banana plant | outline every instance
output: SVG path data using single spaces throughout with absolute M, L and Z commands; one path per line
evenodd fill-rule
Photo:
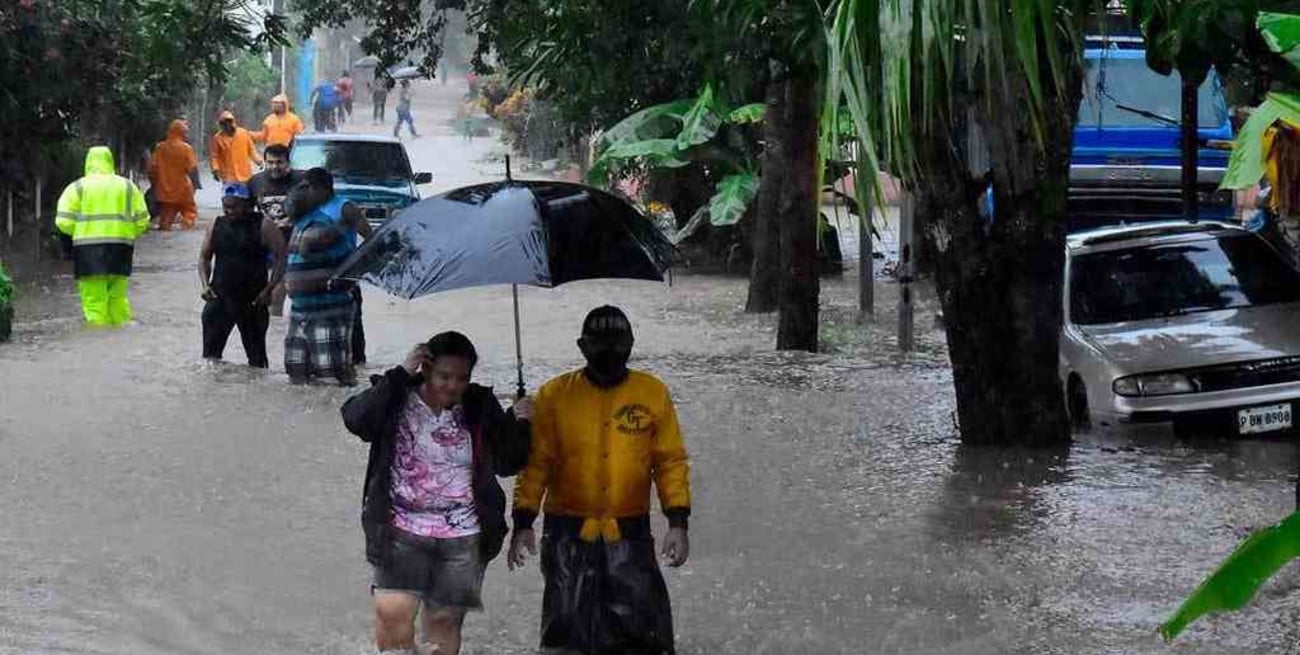
M 756 197 L 759 185 L 756 145 L 744 135 L 743 127 L 763 121 L 765 107 L 761 102 L 733 108 L 717 97 L 711 84 L 705 84 L 696 98 L 680 100 L 649 107 L 632 114 L 604 132 L 596 145 L 597 157 L 588 174 L 588 183 L 607 187 L 613 180 L 627 175 L 659 168 L 678 168 L 697 162 L 703 163 L 716 180 L 714 196 L 688 220 L 687 228 L 701 224 L 706 217 L 715 226 L 735 225 L 746 212 Z

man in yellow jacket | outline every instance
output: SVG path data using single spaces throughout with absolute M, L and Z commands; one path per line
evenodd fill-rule
M 85 162 L 85 175 L 65 188 L 58 202 L 55 228 L 72 237 L 75 275 L 86 322 L 94 326 L 119 326 L 131 321 L 132 313 L 127 294 L 132 265 L 134 240 L 149 229 L 150 217 L 142 192 L 133 182 L 116 174 L 112 152 L 105 146 L 95 146 L 88 151 Z
M 303 132 L 305 128 L 300 118 L 290 110 L 288 97 L 284 94 L 279 94 L 271 99 L 272 112 L 264 119 L 261 130 L 253 133 L 253 137 L 258 141 L 264 142 L 266 146 L 279 145 L 290 147 L 297 135 Z
M 578 344 L 588 366 L 550 380 L 539 390 L 533 414 L 533 442 L 529 460 L 515 487 L 513 518 L 516 526 L 507 558 L 511 569 L 524 565 L 526 551 L 536 554 L 536 540 L 532 526 L 540 510 L 545 510 L 541 560 L 545 583 L 541 632 L 541 648 L 591 653 L 634 653 L 645 655 L 673 653 L 674 643 L 669 596 L 655 556 L 650 517 L 650 488 L 653 481 L 669 525 L 662 552 L 670 567 L 682 566 L 690 555 L 687 523 L 690 512 L 689 465 L 674 406 L 666 386 L 652 375 L 626 368 L 633 342 L 631 325 L 622 310 L 607 306 L 594 309 L 586 318 Z
M 237 126 L 234 114 L 229 111 L 223 111 L 219 118 L 220 130 L 212 137 L 210 149 L 210 164 L 214 179 L 219 182 L 246 184 L 253 174 L 253 163 L 261 164 L 262 158 L 255 148 L 253 134 L 242 127 Z

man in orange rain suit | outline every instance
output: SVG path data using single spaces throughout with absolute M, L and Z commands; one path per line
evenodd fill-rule
M 246 183 L 253 176 L 253 163 L 261 164 L 262 158 L 255 148 L 253 134 L 242 127 L 237 126 L 233 113 L 227 110 L 219 116 L 220 130 L 212 137 L 210 151 L 210 163 L 214 179 L 222 183 Z
M 289 100 L 285 94 L 279 94 L 271 99 L 272 112 L 264 119 L 261 130 L 253 133 L 255 139 L 268 145 L 283 145 L 290 148 L 295 137 L 306 129 L 298 116 L 289 110 Z
M 155 198 L 159 205 L 158 229 L 164 231 L 169 230 L 174 219 L 179 213 L 183 229 L 193 229 L 198 218 L 193 177 L 198 165 L 197 155 L 187 140 L 189 134 L 187 122 L 178 119 L 171 122 L 166 139 L 155 147 L 149 166 L 149 174 Z

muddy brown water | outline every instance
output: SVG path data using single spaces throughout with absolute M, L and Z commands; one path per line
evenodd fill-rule
M 553 290 L 523 289 L 524 345 L 530 386 L 580 363 L 573 341 L 585 310 L 608 301 L 627 307 L 637 327 L 636 365 L 660 374 L 673 388 L 693 460 L 692 560 L 666 575 L 674 602 L 680 652 L 693 654 L 984 653 L 1296 653 L 1300 574 L 1286 568 L 1246 611 L 1201 621 L 1171 647 L 1160 643 L 1155 628 L 1247 532 L 1291 512 L 1296 454 L 1290 441 L 1136 444 L 1089 434 L 1064 449 L 1033 451 L 964 447 L 955 439 L 951 377 L 930 302 L 922 297 L 918 353 L 896 354 L 890 338 L 893 286 L 879 285 L 881 317 L 867 329 L 854 324 L 852 279 L 826 282 L 826 355 L 772 353 L 773 320 L 743 315 L 743 279 L 678 274 L 673 286 L 627 282 L 580 283 Z M 122 331 L 82 330 L 66 269 L 24 278 L 14 342 L 0 347 L 0 654 L 369 653 L 368 590 L 358 512 L 366 448 L 342 430 L 337 411 L 349 391 L 331 387 L 290 388 L 279 364 L 269 373 L 249 370 L 234 339 L 222 365 L 199 363 L 198 233 L 149 234 L 140 242 L 132 294 L 140 320 Z M 409 345 L 447 327 L 466 331 L 484 355 L 475 377 L 507 393 L 513 380 L 513 330 L 508 288 L 486 288 L 406 302 L 365 290 L 372 373 L 400 361 Z M 541 582 L 535 563 L 512 575 L 499 560 L 486 573 L 485 610 L 467 620 L 467 653 L 531 653 L 536 642 Z M 445 180 L 487 178 L 489 142 L 464 143 L 448 129 L 408 144 L 417 165 Z M 280 359 L 284 321 L 272 321 L 271 361 Z

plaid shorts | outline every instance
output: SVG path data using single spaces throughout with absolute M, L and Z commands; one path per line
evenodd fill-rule
M 291 311 L 285 338 L 284 353 L 285 371 L 293 381 L 305 381 L 312 376 L 333 377 L 346 384 L 355 383 L 355 374 L 351 354 L 351 338 L 354 303 L 320 310 Z

